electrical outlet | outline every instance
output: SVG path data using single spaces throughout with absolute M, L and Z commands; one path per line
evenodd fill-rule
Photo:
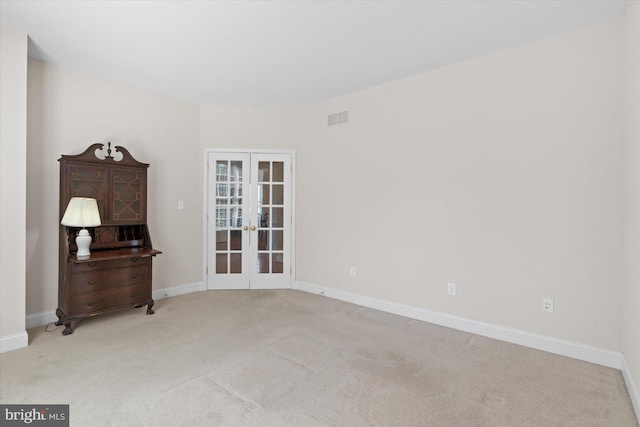
M 448 283 L 448 295 L 455 296 L 456 294 L 456 284 L 454 283 Z
M 355 277 L 357 276 L 356 267 L 352 267 L 354 266 L 350 267 L 350 275 L 351 277 Z
M 178 200 L 177 205 L 177 209 L 181 210 L 184 209 L 184 201 L 180 200 Z
M 543 305 L 542 307 L 543 311 L 552 313 L 553 311 L 554 313 L 554 300 L 551 298 L 544 298 L 543 301 Z

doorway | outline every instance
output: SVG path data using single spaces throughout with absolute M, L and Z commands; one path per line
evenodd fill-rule
M 232 152 L 215 150 L 207 152 L 206 207 L 206 277 L 207 289 L 264 289 L 291 288 L 293 268 L 293 163 L 294 153 L 290 151 L 271 151 L 267 152 L 247 151 Z

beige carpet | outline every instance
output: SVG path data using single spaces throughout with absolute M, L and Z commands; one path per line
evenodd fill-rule
M 638 426 L 620 371 L 404 318 L 307 293 L 288 291 L 208 291 L 159 300 L 155 315 L 146 317 L 144 309 L 128 310 L 77 323 L 73 336 L 61 336 L 62 328 L 47 333 L 41 328 L 30 330 L 30 347 L 0 355 L 0 403 L 70 404 L 71 426 L 360 426 L 483 426 L 490 427 L 547 426 L 578 427 L 605 426 L 617 427 Z

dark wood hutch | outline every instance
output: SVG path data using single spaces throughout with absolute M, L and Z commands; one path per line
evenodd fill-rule
M 146 314 L 153 314 L 152 283 L 152 258 L 161 252 L 153 248 L 147 222 L 147 174 L 148 164 L 139 162 L 123 147 L 116 146 L 112 157 L 111 144 L 93 144 L 79 155 L 63 155 L 60 159 L 60 201 L 59 224 L 71 197 L 92 197 L 97 200 L 102 226 L 88 228 L 92 241 L 90 248 L 91 254 L 87 259 L 77 259 L 76 254 L 75 236 L 81 228 L 60 225 L 59 252 L 59 287 L 56 325 L 66 325 L 62 335 L 71 334 L 73 321 L 115 310 L 147 305 Z

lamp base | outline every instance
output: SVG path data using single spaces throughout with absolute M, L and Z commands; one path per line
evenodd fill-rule
M 76 255 L 77 259 L 83 258 L 87 258 L 90 256 L 90 252 L 89 247 L 91 243 L 92 239 L 87 229 L 83 227 L 79 232 L 76 238 L 76 244 L 78 249 Z

